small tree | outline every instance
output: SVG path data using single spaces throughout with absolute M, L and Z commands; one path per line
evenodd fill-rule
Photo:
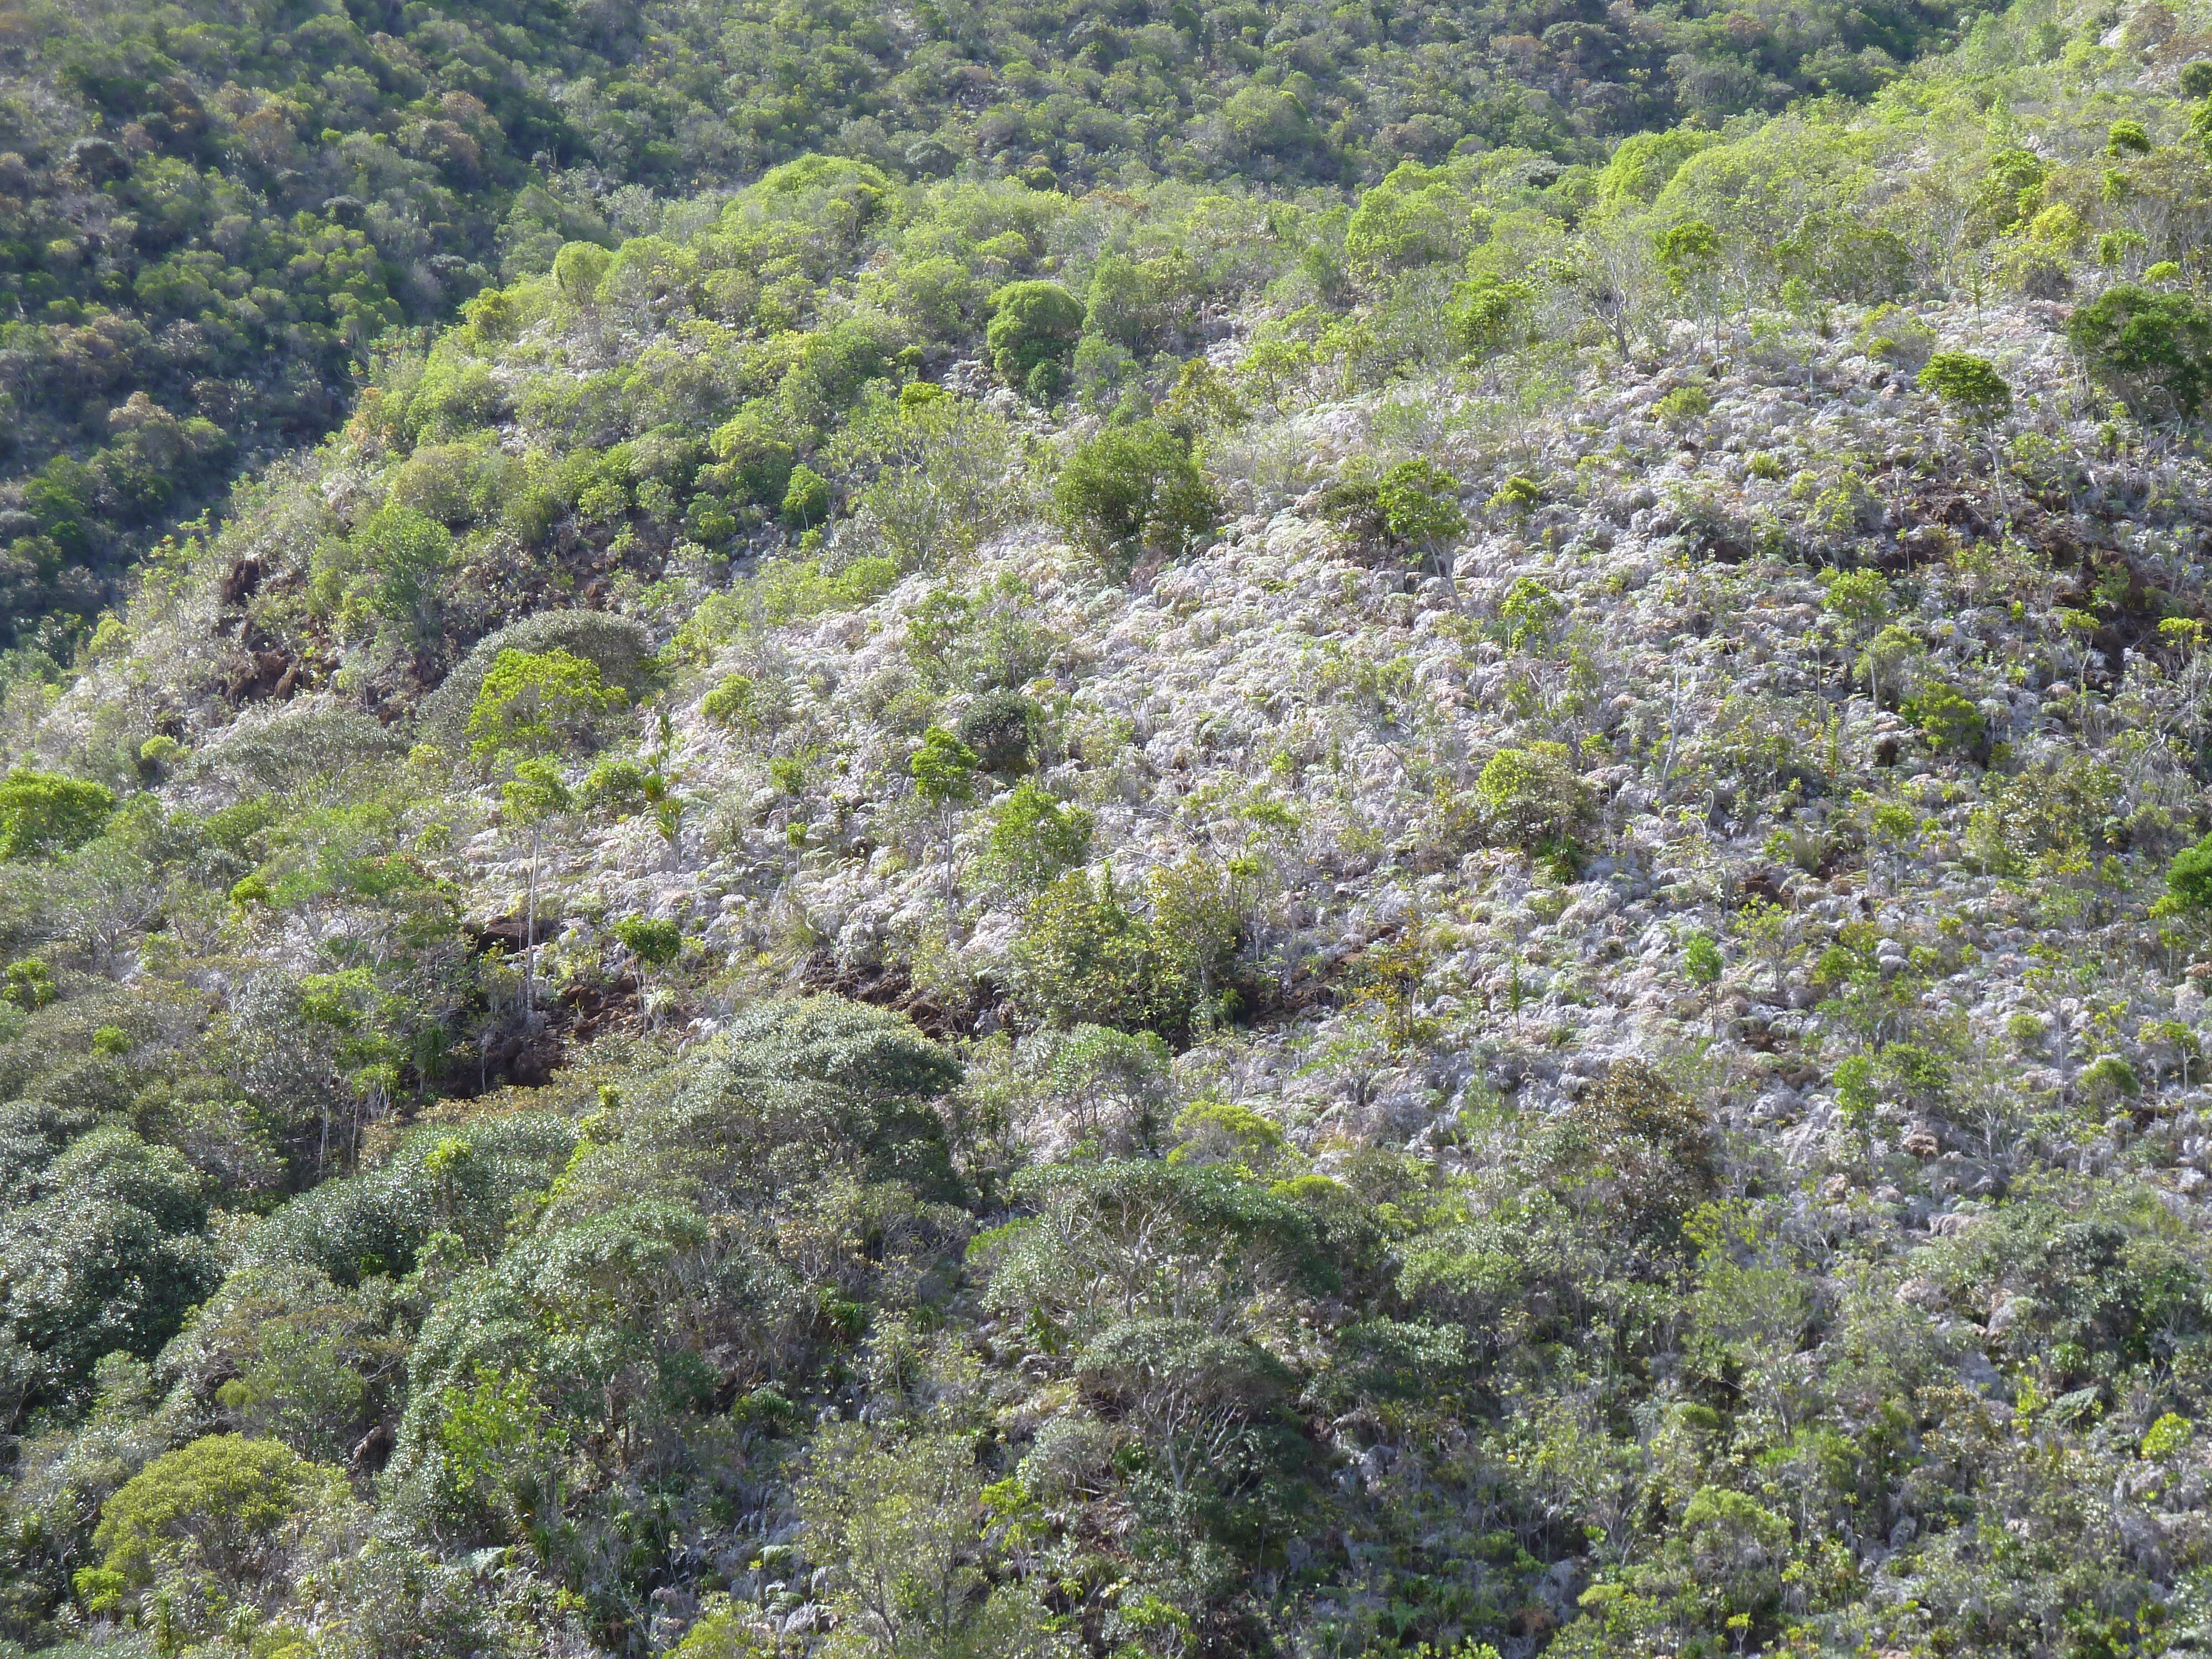
M 66 776 L 16 767 L 0 781 L 0 860 L 72 851 L 96 838 L 116 808 L 114 795 L 102 785 Z
M 488 763 L 549 756 L 591 740 L 598 715 L 625 700 L 621 689 L 605 686 L 599 665 L 560 648 L 536 654 L 511 649 L 501 650 L 477 692 L 465 726 L 474 756 Z
M 1188 441 L 1196 445 L 1210 434 L 1233 429 L 1250 421 L 1251 414 L 1230 377 L 1215 369 L 1203 356 L 1185 362 L 1163 407 L 1163 416 L 1171 428 Z
M 1968 753 L 1978 748 L 1986 733 L 1986 721 L 1980 708 L 1948 682 L 1933 681 L 1923 684 L 1905 709 L 1934 748 L 1946 753 Z
M 2012 390 L 1987 360 L 1966 353 L 1946 352 L 1933 355 L 1916 380 L 1922 390 L 1934 393 L 1967 433 L 1978 437 L 1989 445 L 1992 481 L 2002 510 L 2005 510 L 2002 466 L 1995 447 L 1996 423 L 2011 409 Z
M 453 538 L 443 525 L 411 508 L 390 504 L 372 516 L 356 535 L 357 548 L 369 574 L 368 599 L 378 616 L 389 623 L 410 647 L 418 649 L 434 644 L 441 634 L 443 583 L 453 559 Z
M 1088 853 L 1094 823 L 1091 813 L 1061 801 L 1032 780 L 1024 779 L 995 816 L 990 835 L 988 856 L 994 869 L 1016 889 L 1030 892 L 1041 888 L 1066 869 L 1082 863 Z
M 2164 877 L 2165 892 L 2151 908 L 2151 917 L 2171 925 L 2160 935 L 2162 942 L 2172 949 L 2193 949 L 2202 945 L 2212 919 L 2212 834 L 2175 854 Z
M 1032 733 L 1039 720 L 1040 712 L 1032 700 L 1013 690 L 996 690 L 981 694 L 962 714 L 956 727 L 957 736 L 976 751 L 981 769 L 991 773 L 1012 774 L 1026 769 L 1030 762 Z
M 1893 624 L 1885 628 L 1869 641 L 1860 659 L 1868 674 L 1870 699 L 1880 708 L 1879 684 L 1887 679 L 1895 691 L 1907 665 L 1925 654 L 1925 645 L 1907 630 Z
M 1061 284 L 1047 281 L 1023 281 L 1003 287 L 991 296 L 986 339 L 994 369 L 1008 385 L 1019 388 L 1040 403 L 1050 401 L 1065 386 L 1069 366 L 1085 324 L 1084 305 Z
M 2124 283 L 2073 311 L 2065 329 L 2069 341 L 2096 372 L 2112 384 L 2140 414 L 2168 410 L 2185 419 L 2195 419 L 2212 384 L 2212 311 L 2189 293 L 2160 292 Z
M 1879 629 L 1889 613 L 1890 599 L 1887 580 L 1878 570 L 1865 569 L 1838 575 L 1829 585 L 1823 604 L 1845 629 L 1845 642 L 1869 636 Z
M 1459 481 L 1423 459 L 1401 462 L 1387 471 L 1376 483 L 1376 501 L 1389 533 L 1418 550 L 1424 567 L 1435 564 L 1438 574 L 1449 576 L 1449 566 L 1441 555 L 1445 544 L 1465 532 L 1468 522 L 1458 504 Z
M 1725 964 L 1722 953 L 1711 934 L 1699 931 L 1691 935 L 1683 950 L 1683 969 L 1686 975 L 1705 997 L 1710 1014 L 1713 989 L 1723 974 Z
M 1385 1033 L 1393 1049 L 1405 1048 L 1422 1034 L 1424 1023 L 1414 1016 L 1416 1000 L 1429 978 L 1432 963 L 1417 927 L 1408 927 L 1389 939 L 1373 943 L 1361 956 L 1358 963 L 1360 982 L 1355 999 L 1381 1006 Z
M 579 305 L 588 305 L 592 300 L 613 259 L 607 248 L 591 242 L 573 241 L 564 244 L 556 255 L 552 270 L 556 283 L 565 295 Z
M 1016 1583 L 994 1586 L 987 1540 L 993 1519 L 972 1434 L 928 1432 L 888 1449 L 876 1446 L 866 1427 L 839 1425 L 822 1433 L 796 1494 L 811 1554 L 826 1564 L 825 1587 L 850 1651 L 892 1656 L 992 1656 L 994 1659 L 1043 1659 L 1064 1650 L 1033 1598 Z
M 1659 234 L 1654 240 L 1654 255 L 1671 289 L 1711 323 L 1717 343 L 1720 279 L 1723 266 L 1724 247 L 1717 230 L 1705 220 L 1692 220 L 1674 226 Z
M 1195 1321 L 1140 1318 L 1115 1325 L 1089 1345 L 1081 1357 L 1079 1373 L 1087 1389 L 1118 1403 L 1161 1464 L 1179 1496 L 1224 1454 L 1249 1417 L 1285 1391 L 1291 1379 L 1286 1368 L 1258 1344 L 1216 1334 Z
M 2212 835 L 2209 835 L 2197 843 L 2177 854 L 2165 875 L 2166 895 L 2160 902 L 2172 914 L 2212 914 Z
M 1186 442 L 1167 428 L 1150 419 L 1109 428 L 1079 447 L 1064 466 L 1054 496 L 1061 521 L 1099 551 L 1120 561 L 1132 561 L 1141 550 L 1170 557 L 1182 553 L 1207 528 L 1218 505 Z
M 223 1591 L 256 1593 L 275 1583 L 284 1572 L 291 1546 L 317 1508 L 343 1501 L 343 1482 L 336 1472 L 307 1462 L 279 1443 L 232 1435 L 205 1437 L 154 1459 L 107 1499 L 93 1537 L 111 1593 L 146 1589 L 173 1576 L 206 1583 Z
M 568 809 L 572 801 L 557 765 L 550 759 L 538 758 L 520 762 L 501 791 L 502 817 L 510 830 L 527 830 L 529 850 L 529 867 L 525 926 L 523 1002 L 526 1021 L 534 1013 L 534 969 L 543 835 L 549 821 Z
M 832 495 L 829 481 L 807 465 L 800 465 L 792 470 L 781 505 L 781 516 L 787 526 L 803 531 L 822 523 L 828 516 Z
M 404 1049 L 388 1028 L 388 1005 L 368 969 L 353 968 L 335 974 L 307 975 L 300 982 L 300 1017 L 319 1037 L 314 1046 L 326 1055 L 352 1097 L 351 1152 L 357 1158 L 362 1121 L 379 1117 L 398 1084 Z M 331 1125 L 328 1091 L 325 1091 L 316 1166 L 319 1176 L 325 1166 Z
M 681 930 L 674 921 L 635 917 L 616 923 L 613 931 L 618 941 L 631 957 L 639 980 L 640 1000 L 647 1014 L 648 1024 L 657 1029 L 659 1018 L 649 988 L 647 969 L 672 963 L 681 952 L 682 942 Z
M 1054 1097 L 1072 1107 L 1075 1141 L 1109 1156 L 1127 1156 L 1133 1148 L 1153 1149 L 1162 1118 L 1173 1097 L 1170 1056 L 1164 1041 L 1153 1032 L 1127 1033 L 1085 1023 L 1077 1026 L 1054 1049 L 1047 1071 Z
M 502 817 L 511 832 L 528 832 L 529 863 L 524 953 L 524 1013 L 526 1021 L 534 1014 L 534 968 L 543 836 L 548 821 L 573 805 L 556 757 L 592 737 L 598 714 L 623 701 L 621 690 L 605 686 L 598 665 L 562 649 L 534 653 L 505 648 L 500 652 L 478 692 L 465 726 L 473 752 L 481 762 L 513 766 L 513 777 L 501 787 Z
M 1091 1023 L 1133 1029 L 1181 1030 L 1210 999 L 1214 975 L 1229 961 L 1238 938 L 1238 921 L 1231 895 L 1216 873 L 1193 859 L 1170 871 L 1155 872 L 1146 884 L 1152 913 L 1147 917 L 1112 882 L 1111 872 L 1071 871 L 1042 891 L 1030 905 L 1015 953 L 1023 1004 L 1042 1019 L 1056 1025 Z
M 1750 954 L 1765 961 L 1770 968 L 1773 995 L 1779 1000 L 1784 992 L 1784 977 L 1792 951 L 1793 915 L 1787 907 L 1763 899 L 1755 900 L 1738 915 L 1737 933 Z
M 953 923 L 957 905 L 954 869 L 954 836 L 957 807 L 973 799 L 980 757 L 951 731 L 934 725 L 926 731 L 921 744 L 909 757 L 908 769 L 919 795 L 940 814 L 945 911 L 949 931 Z
M 1522 848 L 1558 863 L 1578 863 L 1580 837 L 1590 817 L 1591 804 L 1587 787 L 1575 772 L 1563 744 L 1540 743 L 1524 748 L 1501 749 L 1485 764 L 1475 786 L 1476 800 L 1491 837 L 1499 844 Z
M 1988 360 L 1967 353 L 1945 352 L 1933 355 L 1919 374 L 1917 383 L 1921 389 L 1936 394 L 1957 417 L 1971 427 L 1980 429 L 2010 410 L 2012 391 Z

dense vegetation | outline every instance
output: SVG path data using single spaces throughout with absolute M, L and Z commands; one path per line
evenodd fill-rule
M 1539 180 L 1637 128 L 1771 108 L 1806 91 L 1866 92 L 1887 81 L 1948 21 L 1942 10 L 1904 3 L 1717 16 L 1501 5 L 1382 7 L 932 5 L 894 16 L 823 5 L 216 3 L 27 3 L 0 12 L 0 638 L 64 664 L 138 553 L 239 472 L 341 420 L 378 337 L 443 320 L 487 283 L 544 270 L 563 241 L 693 229 L 713 216 L 712 195 L 805 153 L 841 153 L 902 178 L 1017 176 L 1038 189 L 1177 179 L 1371 182 L 1399 161 L 1519 145 Z
M 1933 11 L 975 10 L 940 3 L 904 14 L 763 8 L 0 13 L 9 616 L 0 736 L 0 1647 L 87 1659 L 1142 1656 L 2149 1655 L 2212 1644 L 2212 1110 L 2203 1066 L 2212 979 L 2212 15 L 2016 8 L 1952 33 Z

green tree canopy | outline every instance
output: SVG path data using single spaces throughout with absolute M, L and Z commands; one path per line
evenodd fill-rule
M 2073 311 L 2065 328 L 2069 340 L 2096 371 L 2117 386 L 2141 411 L 2196 417 L 2212 386 L 2212 313 L 2193 294 L 2151 290 L 2124 283 Z
M 1055 489 L 1054 502 L 1062 520 L 1102 550 L 1126 556 L 1145 550 L 1165 555 L 1181 554 L 1210 525 L 1217 503 L 1186 442 L 1158 422 L 1148 419 L 1128 425 L 1110 427 L 1081 445 L 1067 459 Z
M 1085 313 L 1082 302 L 1058 283 L 1033 279 L 1008 284 L 991 295 L 986 340 L 994 368 L 1004 380 L 1041 401 L 1048 401 L 1060 390 L 1084 326 Z
M 2011 406 L 2012 391 L 1988 360 L 1966 353 L 1942 352 L 1933 355 L 1919 374 L 1917 383 L 1922 389 L 1934 393 L 1957 415 L 1972 423 L 1984 424 L 2002 416 Z
M 0 860 L 73 851 L 97 836 L 116 808 L 112 792 L 97 783 L 18 766 L 0 780 Z
M 605 685 L 599 665 L 560 648 L 533 653 L 509 648 L 500 652 L 482 684 L 468 717 L 466 728 L 473 752 L 482 760 L 543 758 L 591 740 L 598 715 L 625 701 L 622 690 Z
M 135 1588 L 149 1586 L 166 1573 L 179 1571 L 233 1583 L 256 1584 L 283 1569 L 286 1547 L 303 1521 L 344 1492 L 337 1474 L 308 1462 L 279 1443 L 232 1435 L 204 1437 L 154 1459 L 106 1499 L 93 1540 L 106 1568 Z

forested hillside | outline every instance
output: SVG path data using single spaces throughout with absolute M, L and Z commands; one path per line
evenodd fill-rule
M 0 1642 L 15 1659 L 631 1659 L 1849 1655 L 2105 1659 L 2212 1646 L 2212 467 L 2202 424 L 2212 385 L 2212 12 L 2014 11 L 969 10 L 22 11 L 1 24 L 14 647 L 0 716 Z
M 805 153 L 839 153 L 915 180 L 971 168 L 1073 189 L 1174 179 L 1327 185 L 1371 183 L 1400 161 L 1515 144 L 1559 162 L 1596 161 L 1623 132 L 1779 106 L 1805 92 L 1873 90 L 1950 22 L 1940 7 L 1827 4 L 1706 16 L 1584 4 L 1357 6 L 961 3 L 896 10 L 821 4 L 386 3 L 12 0 L 0 13 L 0 639 L 61 665 L 120 589 L 131 561 L 240 473 L 341 421 L 380 337 L 443 322 L 487 283 L 544 271 L 562 243 L 703 228 L 724 192 Z

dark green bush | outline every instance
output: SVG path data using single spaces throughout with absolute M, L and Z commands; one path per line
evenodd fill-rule
M 2212 386 L 2212 313 L 2191 294 L 2154 291 L 2123 283 L 2072 312 L 2066 326 L 2068 339 L 2096 371 L 2111 381 L 2139 411 L 2195 418 Z
M 1033 732 L 1041 714 L 1030 699 L 1017 692 L 994 689 L 973 700 L 955 725 L 956 735 L 975 752 L 983 770 L 1003 774 L 1019 772 L 1030 765 Z
M 419 1253 L 434 1232 L 453 1233 L 463 1249 L 481 1257 L 495 1250 L 505 1234 L 509 1203 L 518 1195 L 544 1187 L 566 1162 L 576 1142 L 574 1127 L 562 1119 L 536 1114 L 521 1114 L 460 1125 L 428 1127 L 409 1134 L 379 1168 L 327 1181 L 274 1212 L 254 1233 L 246 1254 L 250 1263 L 311 1267 L 344 1286 L 373 1276 L 399 1277 L 412 1270 Z
M 1218 505 L 1187 442 L 1157 421 L 1109 427 L 1079 447 L 1067 459 L 1055 489 L 1054 504 L 1062 521 L 1103 554 L 1124 561 L 1147 552 L 1168 557 L 1182 556 L 1209 528 Z
M 991 295 L 987 341 L 994 369 L 1008 383 L 1042 402 L 1049 402 L 1062 388 L 1085 319 L 1083 304 L 1060 285 L 1048 281 L 1024 281 L 1007 285 Z

